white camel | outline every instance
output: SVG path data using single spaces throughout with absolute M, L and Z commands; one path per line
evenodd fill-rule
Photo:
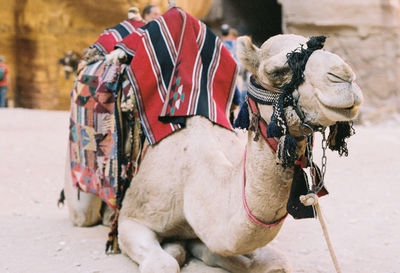
M 290 272 L 289 265 L 283 257 L 270 249 L 257 250 L 273 240 L 282 226 L 282 222 L 274 226 L 265 227 L 256 223 L 250 219 L 243 205 L 243 183 L 246 179 L 245 196 L 250 212 L 264 223 L 273 223 L 280 220 L 287 214 L 286 207 L 294 171 L 293 167 L 284 168 L 276 162 L 276 155 L 262 137 L 255 140 L 255 132 L 244 130 L 229 131 L 200 116 L 187 118 L 186 128 L 175 133 L 149 148 L 140 168 L 125 196 L 119 218 L 119 244 L 122 251 L 138 264 L 142 273 L 179 272 L 185 259 L 184 247 L 208 266 L 219 267 L 229 272 Z M 304 120 L 308 125 L 327 127 L 339 121 L 350 121 L 357 116 L 359 106 L 363 100 L 361 91 L 355 82 L 355 75 L 349 65 L 336 55 L 324 50 L 316 50 L 310 55 L 304 71 L 305 81 L 293 94 L 304 116 Z M 297 35 L 278 35 L 269 39 L 259 48 L 253 45 L 249 37 L 239 37 L 238 42 L 238 56 L 244 67 L 250 71 L 259 85 L 275 90 L 291 79 L 292 74 L 288 67 L 286 54 L 305 44 L 308 39 Z M 97 196 L 81 193 L 80 200 L 76 199 L 76 191 L 67 177 L 65 187 L 72 223 L 81 226 L 89 226 L 99 222 L 101 201 Z M 298 139 L 296 151 L 301 155 L 304 151 L 304 141 L 298 128 L 299 124 L 288 117 L 289 132 Z M 258 104 L 261 115 L 268 123 L 273 110 L 272 106 Z

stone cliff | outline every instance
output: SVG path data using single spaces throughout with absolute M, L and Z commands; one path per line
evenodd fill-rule
M 357 82 L 364 92 L 365 103 L 362 109 L 361 120 L 379 121 L 392 114 L 400 111 L 400 84 L 398 80 L 400 76 L 400 20 L 399 16 L 400 5 L 398 0 L 338 0 L 334 1 L 326 0 L 304 0 L 300 1 L 278 0 L 282 4 L 284 32 L 300 34 L 305 36 L 318 35 L 324 35 L 328 36 L 326 48 L 339 55 L 351 64 L 358 77 Z
M 10 87 L 7 97 L 15 102 L 16 106 L 31 108 L 48 109 L 69 109 L 69 94 L 73 84 L 73 79 L 65 80 L 62 66 L 58 64 L 58 60 L 63 57 L 65 52 L 71 50 L 81 53 L 96 40 L 99 34 L 106 28 L 116 25 L 126 17 L 128 8 L 133 5 L 143 8 L 147 3 L 158 4 L 165 11 L 167 7 L 167 0 L 139 1 L 117 0 L 98 1 L 88 0 L 0 0 L 0 19 L 0 55 L 4 55 L 10 70 Z M 194 1 L 176 0 L 177 4 L 198 17 L 205 15 L 210 7 L 212 0 Z

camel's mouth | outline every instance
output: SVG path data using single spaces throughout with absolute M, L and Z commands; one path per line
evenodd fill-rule
M 359 110 L 357 105 L 353 104 L 353 105 L 347 107 L 339 106 L 335 106 L 324 104 L 321 100 L 317 99 L 323 111 L 326 116 L 327 117 L 333 121 L 349 121 L 355 119 L 358 114 Z

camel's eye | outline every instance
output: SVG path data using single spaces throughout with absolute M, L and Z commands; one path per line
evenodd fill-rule
M 266 72 L 267 75 L 274 78 L 279 78 L 286 77 L 289 72 L 290 72 L 290 68 L 287 66 L 285 66 L 280 68 L 274 69 L 274 70 L 270 72 Z
M 346 82 L 351 83 L 351 80 L 349 79 L 344 79 L 344 77 L 339 76 L 330 72 L 327 73 L 327 78 L 332 82 L 337 83 L 341 83 Z

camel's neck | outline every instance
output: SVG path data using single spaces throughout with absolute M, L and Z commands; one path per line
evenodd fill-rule
M 294 172 L 293 168 L 289 168 L 284 169 L 281 165 L 276 165 L 276 155 L 262 137 L 257 141 L 254 141 L 255 132 L 249 131 L 248 138 L 246 161 L 246 198 L 250 211 L 260 220 L 266 223 L 271 223 L 283 217 L 286 213 L 286 204 L 289 196 L 291 184 Z

